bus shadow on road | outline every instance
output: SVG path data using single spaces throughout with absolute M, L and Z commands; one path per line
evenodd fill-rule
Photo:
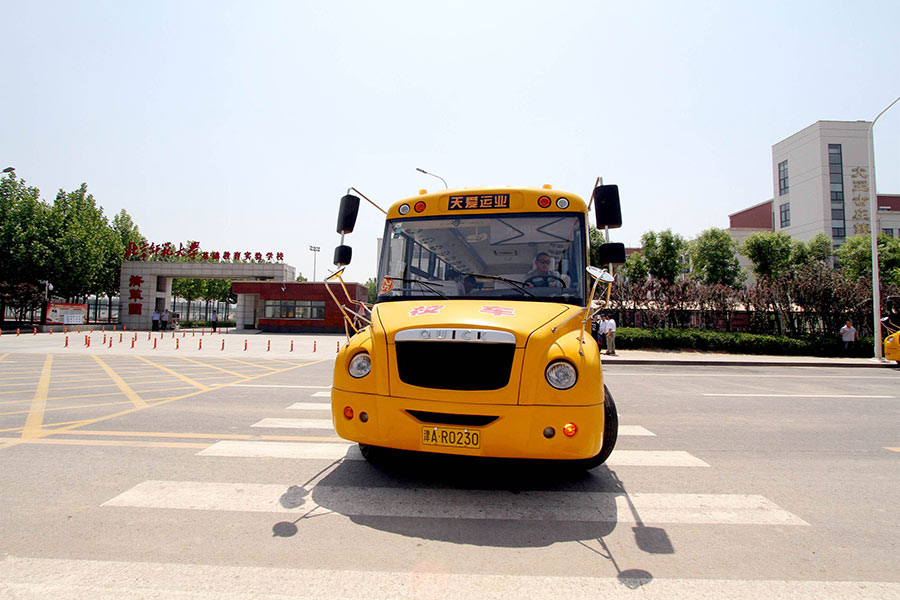
M 361 461 L 341 461 L 310 490 L 311 498 L 319 508 L 347 516 L 358 525 L 410 537 L 461 544 L 500 547 L 544 547 L 560 542 L 602 539 L 614 531 L 620 522 L 632 524 L 636 545 L 644 552 L 654 554 L 673 554 L 674 549 L 664 528 L 645 526 L 618 475 L 604 465 L 589 471 L 568 468 L 558 462 L 479 458 L 402 452 L 392 453 L 374 465 Z

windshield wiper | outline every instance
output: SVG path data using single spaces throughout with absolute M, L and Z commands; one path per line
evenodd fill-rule
M 532 297 L 537 297 L 526 288 L 524 282 L 516 281 L 505 277 L 499 276 L 475 273 L 460 273 L 464 276 L 472 276 L 472 277 L 504 282 L 515 286 L 516 288 Z
M 391 280 L 407 283 L 417 283 L 444 299 L 448 299 L 447 297 L 433 286 L 438 286 L 443 287 L 443 284 L 439 283 L 415 279 L 401 278 L 394 277 L 390 277 Z

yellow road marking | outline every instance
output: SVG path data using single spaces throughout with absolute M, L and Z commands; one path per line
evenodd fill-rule
M 126 397 L 137 407 L 145 407 L 147 404 L 145 400 L 140 396 L 114 371 L 97 355 L 92 355 L 95 360 L 104 370 Z
M 45 360 L 35 394 L 22 433 L 22 439 L 28 439 L 36 437 L 40 434 L 48 395 L 53 359 L 54 354 L 48 354 Z
M 263 365 L 260 365 L 253 363 L 227 357 L 222 357 L 226 360 L 258 368 L 268 369 L 269 370 L 274 371 L 278 370 L 276 368 Z
M 137 358 L 172 375 L 201 390 L 205 391 L 210 389 L 210 387 L 196 381 L 166 367 L 155 363 L 139 355 Z
M 172 432 L 139 432 L 119 431 L 85 430 L 60 431 L 60 435 L 73 435 L 123 437 L 181 438 L 195 439 L 232 440 L 292 441 L 317 442 L 331 442 L 341 439 L 334 436 L 330 437 L 318 436 L 287 436 L 273 435 L 198 433 Z
M 111 440 L 90 440 L 68 439 L 40 438 L 25 440 L 17 438 L 0 438 L 0 442 L 10 442 L 34 444 L 65 445 L 96 446 L 133 447 L 181 448 L 202 449 L 209 447 L 208 443 L 184 442 L 163 442 L 141 441 Z
M 0 361 L 4 360 L 8 355 L 9 357 L 9 353 L 5 353 L 1 355 L 0 356 Z
M 93 388 L 106 387 L 111 387 L 115 384 L 110 383 L 108 384 L 98 384 L 79 386 L 73 386 L 55 387 L 54 391 L 58 390 L 77 389 Z M 11 394 L 27 392 L 32 390 L 18 390 L 12 391 L 0 392 L 0 394 Z
M 214 390 L 218 390 L 234 385 L 234 382 L 213 388 L 202 389 L 186 394 L 150 404 L 145 407 L 136 407 L 101 417 L 74 423 L 58 429 L 42 431 L 38 434 L 42 437 L 64 433 L 80 427 L 106 421 L 160 405 L 195 396 Z M 244 381 L 249 381 L 275 374 L 281 373 L 322 362 L 329 359 L 322 359 L 317 361 L 313 361 L 286 368 L 270 373 L 266 373 L 250 377 Z M 23 438 L 14 438 L 0 444 L 0 449 L 11 447 L 23 442 Z
M 217 370 L 235 376 L 243 378 L 247 378 L 249 376 L 236 372 L 212 365 L 207 364 L 196 360 L 185 357 L 178 357 L 182 360 L 186 361 L 209 368 Z
M 118 402 L 112 402 L 80 405 L 49 408 L 45 408 L 44 413 L 50 412 L 85 408 L 89 408 L 124 404 L 128 404 L 130 401 L 122 401 Z M 27 413 L 30 411 L 14 411 L 12 412 L 6 412 L 0 413 L 0 416 L 7 416 Z
M 900 453 L 900 447 L 886 447 L 885 449 L 896 452 Z

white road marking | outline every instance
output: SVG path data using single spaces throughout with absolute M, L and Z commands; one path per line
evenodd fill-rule
M 331 397 L 331 393 L 332 392 L 329 391 L 325 392 L 316 392 L 311 396 L 314 397 Z
M 298 385 L 280 385 L 272 384 L 268 385 L 264 384 L 235 384 L 230 387 L 264 388 L 278 388 L 301 389 L 331 389 L 331 386 L 320 386 Z
M 315 600 L 433 600 L 447 598 L 449 589 L 461 597 L 500 600 L 522 597 L 524 589 L 533 598 L 565 598 L 569 600 L 635 600 L 681 600 L 689 598 L 726 598 L 734 600 L 758 600 L 762 598 L 790 598 L 794 600 L 870 600 L 900 597 L 900 583 L 863 581 L 817 581 L 627 578 L 500 574 L 461 574 L 437 572 L 431 569 L 399 572 L 205 565 L 164 563 L 8 557 L 0 562 L 0 591 L 20 600 L 43 600 L 47 598 L 63 598 L 83 600 L 142 600 L 146 598 L 165 600 L 246 600 L 276 600 L 299 597 Z
M 291 442 L 222 440 L 197 453 L 203 456 L 217 456 L 259 458 L 324 459 L 333 460 L 343 458 L 354 460 L 362 459 L 357 446 L 348 442 Z M 709 464 L 684 451 L 641 451 L 615 450 L 605 464 L 615 467 L 709 467 Z
M 766 379 L 782 378 L 787 379 L 837 379 L 841 380 L 854 379 L 874 379 L 897 380 L 899 376 L 867 375 L 793 375 L 749 373 L 705 373 L 683 372 L 660 372 L 628 371 L 615 369 L 608 372 L 610 376 L 618 376 L 622 375 L 643 377 L 661 377 L 668 378 L 679 377 L 698 378 L 702 377 L 711 378 L 748 378 L 757 380 L 762 377 Z M 789 367 L 793 368 L 806 368 L 804 367 Z M 684 370 L 683 366 L 677 367 Z
M 886 395 L 863 395 L 841 394 L 788 394 L 766 393 L 703 393 L 702 396 L 719 397 L 773 397 L 796 398 L 846 398 L 869 399 L 889 399 L 896 398 L 896 396 Z
M 331 419 L 304 419 L 282 418 L 266 418 L 252 425 L 251 427 L 260 428 L 304 429 L 333 429 L 333 424 Z
M 638 518 L 644 523 L 779 525 L 809 525 L 804 521 L 759 495 L 719 494 L 618 493 L 525 491 L 517 494 L 515 502 L 510 502 L 507 493 L 489 490 L 391 488 L 316 485 L 303 496 L 292 494 L 289 502 L 281 502 L 290 486 L 274 484 L 235 483 L 149 480 L 142 483 L 106 502 L 102 506 L 197 510 L 287 513 L 306 513 L 319 509 L 346 515 L 362 516 L 542 521 L 572 521 L 636 523 Z
M 320 410 L 331 411 L 331 403 L 298 402 L 286 408 L 296 410 Z
M 618 436 L 655 436 L 657 435 L 640 426 L 629 425 L 618 425 Z
M 201 451 L 197 455 L 208 456 L 262 458 L 320 459 L 329 460 L 343 459 L 359 460 L 363 458 L 356 445 L 341 441 L 317 443 L 301 442 L 224 441 L 220 441 Z

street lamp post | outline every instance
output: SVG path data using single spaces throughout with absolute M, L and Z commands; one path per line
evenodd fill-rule
M 875 123 L 884 113 L 900 100 L 899 96 L 877 115 L 870 124 L 868 132 L 868 163 L 869 185 L 869 202 L 872 263 L 873 319 L 874 354 L 876 360 L 883 360 L 883 349 L 881 337 L 880 283 L 878 250 L 877 243 L 878 234 L 877 211 L 877 191 L 874 160 L 874 137 L 873 132 Z
M 317 254 L 320 250 L 320 246 L 314 246 L 310 245 L 308 249 L 314 253 L 314 268 L 313 277 L 312 281 L 314 282 L 316 279 L 316 260 Z

